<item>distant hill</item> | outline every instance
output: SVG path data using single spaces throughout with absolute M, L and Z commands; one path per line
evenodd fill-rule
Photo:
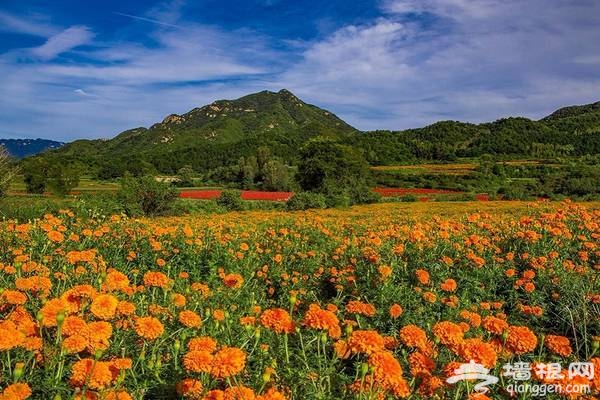
M 49 149 L 57 149 L 64 145 L 64 143 L 45 139 L 0 139 L 0 145 L 4 146 L 11 155 L 16 158 L 23 158 L 29 156 L 34 155 Z
M 505 118 L 489 123 L 475 124 L 453 121 L 442 121 L 422 128 L 399 131 L 383 131 L 361 132 L 328 111 L 302 101 L 286 89 L 276 92 L 264 91 L 233 100 L 220 100 L 180 115 L 172 114 L 148 128 L 141 127 L 125 131 L 110 140 L 79 140 L 44 153 L 41 157 L 53 162 L 82 164 L 101 177 L 113 177 L 128 171 L 148 170 L 166 174 L 176 173 L 182 166 L 189 165 L 198 172 L 207 172 L 236 164 L 240 158 L 256 155 L 259 147 L 266 146 L 286 163 L 294 165 L 300 147 L 312 137 L 327 136 L 359 149 L 373 166 L 424 161 L 449 161 L 459 157 L 479 157 L 486 154 L 507 159 L 528 157 L 537 158 L 569 157 L 600 153 L 600 103 L 563 108 L 538 121 L 520 117 Z
M 439 161 L 447 161 L 459 157 L 477 157 L 487 154 L 508 159 L 528 157 L 537 158 L 549 158 L 600 154 L 600 102 L 592 104 L 562 108 L 538 121 L 520 117 L 503 118 L 493 122 L 478 124 L 474 124 L 455 121 L 443 121 L 421 128 L 398 131 L 374 131 L 353 137 L 353 145 L 360 147 L 370 163 L 374 165 L 383 165 L 401 162 L 424 160 Z

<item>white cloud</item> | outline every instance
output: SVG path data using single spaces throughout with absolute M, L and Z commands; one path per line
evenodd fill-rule
M 537 119 L 561 106 L 598 100 L 600 85 L 600 70 L 593 68 L 598 52 L 596 43 L 600 43 L 600 2 L 584 0 L 575 4 L 565 0 L 530 0 L 525 2 L 518 0 L 391 0 L 383 3 L 387 16 L 371 24 L 346 27 L 305 51 L 303 60 L 281 76 L 281 85 L 288 86 L 312 102 L 331 108 L 348 121 L 363 129 L 396 129 L 421 126 L 442 119 L 457 119 L 479 122 L 511 115 L 523 115 Z
M 35 56 L 43 60 L 49 60 L 63 53 L 82 45 L 89 44 L 95 34 L 87 27 L 83 26 L 73 26 L 55 35 L 51 36 L 44 44 L 38 47 L 31 49 L 31 53 Z
M 32 35 L 35 36 L 48 37 L 57 32 L 57 29 L 39 16 L 30 16 L 27 18 L 18 17 L 2 11 L 0 9 L 0 31 Z

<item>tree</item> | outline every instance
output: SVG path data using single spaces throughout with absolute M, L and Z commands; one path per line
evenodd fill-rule
M 150 216 L 163 214 L 169 211 L 178 195 L 178 193 L 176 189 L 165 183 L 157 181 L 153 176 L 148 175 L 141 177 L 134 177 L 130 174 L 126 174 L 121 181 L 121 187 L 117 195 L 126 213 L 131 216 L 146 215 Z
M 11 157 L 4 147 L 0 145 L 0 198 L 4 196 L 7 190 L 10 183 L 17 173 L 17 169 L 14 165 L 13 161 Z
M 24 180 L 26 185 L 26 192 L 34 194 L 43 194 L 46 190 L 48 183 L 49 164 L 45 159 L 36 157 L 25 161 L 23 165 Z
M 359 197 L 361 192 L 369 191 L 370 169 L 364 157 L 354 149 L 326 138 L 315 138 L 307 143 L 301 150 L 297 178 L 299 184 L 303 190 L 324 194 L 329 197 L 348 196 L 351 202 L 355 202 Z
M 79 183 L 80 177 L 79 171 L 74 165 L 64 165 L 56 164 L 58 165 L 51 166 L 48 172 L 48 186 L 52 193 L 62 197 L 70 193 Z
M 239 163 L 240 178 L 243 187 L 248 188 L 252 188 L 259 173 L 259 168 L 256 156 L 251 156 L 246 158 L 242 157 L 240 158 Z
M 265 162 L 262 169 L 263 183 L 263 188 L 267 190 L 280 191 L 290 190 L 290 176 L 288 168 L 280 159 L 272 159 Z
M 179 180 L 178 185 L 181 186 L 193 186 L 194 184 L 194 170 L 193 170 L 191 165 L 185 165 L 185 166 L 179 169 L 177 175 Z

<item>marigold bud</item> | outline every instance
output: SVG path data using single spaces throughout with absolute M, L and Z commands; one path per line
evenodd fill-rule
M 65 317 L 65 313 L 62 311 L 58 313 L 57 313 L 56 317 L 56 321 L 58 326 L 61 326 L 64 321 Z
M 361 372 L 361 377 L 363 377 L 367 374 L 369 370 L 369 366 L 368 363 L 361 363 L 361 367 L 360 374 Z
M 23 370 L 24 364 L 22 363 L 17 363 L 14 370 L 13 371 L 13 377 L 15 381 L 19 381 L 17 380 L 22 376 L 24 371 Z

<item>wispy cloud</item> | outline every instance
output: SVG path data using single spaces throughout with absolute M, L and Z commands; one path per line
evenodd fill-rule
M 180 26 L 173 24 L 149 18 L 118 12 L 114 12 L 114 14 L 133 19 L 151 23 L 159 25 L 177 28 Z
M 25 17 L 17 16 L 4 12 L 0 10 L 0 31 L 24 34 L 43 37 L 47 37 L 56 33 L 57 29 L 46 21 L 43 20 L 34 16 Z
M 49 60 L 63 53 L 82 45 L 88 44 L 95 35 L 88 27 L 82 26 L 73 26 L 55 35 L 51 36 L 44 44 L 38 47 L 31 49 L 31 54 L 44 60 Z

